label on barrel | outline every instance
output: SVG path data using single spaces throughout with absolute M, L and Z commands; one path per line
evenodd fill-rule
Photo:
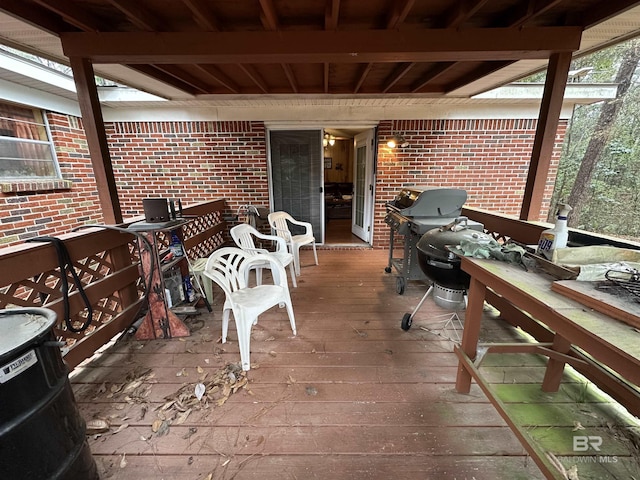
M 38 362 L 37 356 L 34 350 L 31 350 L 20 357 L 1 367 L 0 368 L 0 384 L 8 381 L 30 367 Z

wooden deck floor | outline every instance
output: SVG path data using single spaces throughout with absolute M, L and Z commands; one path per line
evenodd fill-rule
M 108 432 L 88 437 L 102 479 L 333 479 L 534 479 L 543 477 L 507 425 L 475 384 L 468 396 L 456 393 L 454 387 L 457 365 L 451 342 L 420 327 L 436 328 L 452 314 L 427 300 L 407 333 L 400 328 L 402 315 L 412 310 L 427 289 L 423 283 L 410 281 L 404 296 L 395 293 L 395 276 L 384 272 L 388 253 L 380 250 L 319 250 L 319 266 L 312 266 L 312 253 L 302 251 L 302 274 L 292 292 L 298 335 L 293 338 L 284 310 L 275 309 L 261 317 L 251 336 L 251 367 L 246 382 L 236 369 L 236 391 L 229 384 L 228 366 L 240 361 L 233 322 L 230 326 L 230 343 L 219 344 L 221 297 L 217 296 L 213 314 L 205 313 L 188 319 L 193 333 L 188 338 L 140 342 L 125 336 L 72 374 L 71 379 L 81 413 L 86 420 L 105 419 L 112 424 Z M 499 365 L 493 376 L 504 388 L 525 421 L 532 418 L 522 407 L 539 396 L 538 376 L 545 365 L 513 357 L 511 365 Z M 488 313 L 481 337 L 486 340 L 507 339 L 514 333 Z M 539 424 L 548 431 L 558 425 L 570 430 L 571 424 L 554 410 L 550 416 L 537 411 Z M 207 385 L 207 403 L 197 401 L 192 393 L 197 382 Z M 590 411 L 584 397 L 576 410 Z M 564 389 L 561 402 L 575 404 Z M 491 369 L 493 360 L 485 359 L 486 368 Z M 216 379 L 220 390 L 211 389 Z

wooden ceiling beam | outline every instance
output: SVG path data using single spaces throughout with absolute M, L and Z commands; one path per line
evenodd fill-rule
M 553 52 L 574 51 L 579 47 L 582 29 L 578 27 L 534 27 L 523 29 L 448 29 L 397 31 L 392 30 L 356 31 L 216 32 L 165 32 L 81 33 L 61 33 L 64 55 L 89 58 L 95 63 L 130 63 L 175 64 L 198 63 L 206 64 L 225 63 L 316 63 L 418 62 L 547 59 Z
M 427 88 L 428 84 L 432 82 L 450 70 L 457 65 L 457 62 L 444 62 L 437 65 L 431 69 L 416 82 L 411 88 L 411 93 L 418 93 L 423 89 Z
M 325 17 L 325 30 L 330 31 L 336 30 L 338 25 L 339 20 L 340 4 L 340 0 L 326 0 Z
M 446 12 L 438 23 L 444 27 L 442 28 L 456 28 L 469 19 L 490 0 L 462 0 L 464 1 L 454 2 L 453 6 Z
M 357 82 L 355 88 L 353 89 L 353 93 L 358 93 L 362 87 L 362 85 L 366 79 L 369 74 L 369 73 L 373 67 L 373 63 L 368 63 L 370 64 L 365 65 L 361 72 Z
M 32 0 L 36 3 L 47 10 L 56 14 L 63 18 L 64 21 L 78 28 L 83 31 L 93 32 L 101 30 L 102 23 L 99 18 L 89 13 L 83 8 L 78 8 L 77 5 L 67 0 L 56 0 L 56 2 L 51 2 L 47 0 Z
M 262 12 L 260 17 L 264 27 L 268 31 L 274 31 L 278 30 L 278 17 L 272 0 L 259 0 Z
M 153 67 L 171 77 L 183 82 L 194 89 L 199 93 L 203 94 L 210 93 L 210 86 L 186 72 L 178 66 L 174 65 L 161 64 L 163 65 L 153 65 Z
M 415 3 L 415 0 L 404 0 L 404 2 L 399 5 L 395 6 L 387 20 L 386 29 L 397 29 L 406 19 L 410 11 L 413 7 Z
M 109 0 L 109 3 L 126 16 L 127 19 L 134 25 L 142 30 L 151 31 L 165 31 L 167 28 L 153 12 L 143 7 L 137 2 L 132 2 L 129 0 Z
M 447 84 L 445 90 L 444 88 L 445 93 L 449 93 L 480 79 L 513 63 L 513 61 L 495 61 L 493 62 L 486 62 L 475 69 L 458 78 L 453 82 Z
M 261 76 L 253 66 L 249 65 L 238 64 L 238 66 L 254 83 L 263 93 L 270 93 L 268 86 L 264 80 Z
M 126 65 L 134 70 L 147 75 L 174 88 L 175 88 L 191 95 L 195 95 L 200 92 L 196 89 L 172 75 L 169 75 L 152 65 L 139 64 L 135 65 Z
M 526 3 L 522 2 L 522 7 L 518 7 L 513 13 L 505 15 L 503 26 L 516 28 L 522 26 L 561 3 L 564 0 L 530 0 Z
M 390 76 L 385 82 L 381 93 L 386 93 L 412 69 L 417 64 L 413 63 L 406 63 L 398 66 Z
M 236 94 L 240 92 L 240 89 L 236 83 L 232 81 L 229 77 L 222 73 L 219 69 L 212 65 L 194 65 L 195 68 L 204 73 L 227 89 L 232 93 Z
M 181 0 L 184 5 L 190 10 L 196 23 L 205 31 L 220 31 L 221 29 L 218 19 L 209 11 L 202 4 L 200 0 Z
M 285 74 L 294 93 L 299 93 L 299 90 L 295 76 L 292 69 L 290 65 L 286 64 L 281 64 L 281 68 L 282 67 Z

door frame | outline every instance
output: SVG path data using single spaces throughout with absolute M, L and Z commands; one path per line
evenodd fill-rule
M 352 206 L 352 225 L 351 229 L 353 234 L 371 246 L 373 242 L 373 224 L 375 200 L 377 141 L 377 128 L 374 127 L 361 132 L 354 137 L 353 148 L 353 155 L 354 159 L 353 164 L 354 200 Z M 362 227 L 356 225 L 356 216 L 355 211 L 356 207 L 355 194 L 359 189 L 357 170 L 358 165 L 357 156 L 358 149 L 363 143 L 366 149 L 365 156 L 365 171 L 363 183 L 364 193 L 363 218 L 363 223 Z

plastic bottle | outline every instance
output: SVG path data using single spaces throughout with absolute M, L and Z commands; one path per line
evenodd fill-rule
M 191 282 L 190 275 L 185 275 L 184 278 L 183 282 L 184 284 L 185 296 L 188 302 L 192 302 L 195 300 L 196 296 Z
M 171 231 L 171 239 L 169 249 L 172 254 L 176 257 L 178 257 L 183 256 L 184 252 L 183 251 L 182 244 L 176 232 L 175 231 Z
M 540 237 L 536 254 L 541 256 L 550 261 L 553 261 L 553 254 L 556 249 L 566 247 L 568 238 L 567 217 L 572 208 L 567 204 L 558 204 L 558 210 L 556 223 L 554 227 L 543 231 Z

